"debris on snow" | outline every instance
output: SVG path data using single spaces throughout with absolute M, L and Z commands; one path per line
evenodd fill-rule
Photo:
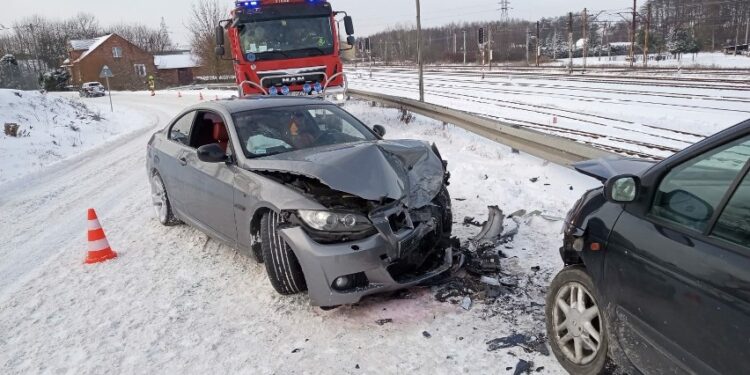
M 385 318 L 387 319 L 381 319 L 376 321 L 376 325 L 377 324 L 380 326 L 382 326 L 389 323 L 393 323 L 393 319 L 389 318 Z
M 425 338 L 429 338 L 428 339 L 432 337 L 432 336 L 429 332 L 425 331 L 423 331 L 422 334 Z
M 520 375 L 525 373 L 528 374 L 531 372 L 533 366 L 533 362 L 520 359 L 515 368 L 514 375 Z
M 467 296 L 465 296 L 462 301 L 461 306 L 464 310 L 469 311 L 471 308 L 473 303 L 471 297 Z
M 506 337 L 494 339 L 487 342 L 488 347 L 487 351 L 492 351 L 514 347 L 520 347 L 528 353 L 537 352 L 548 357 L 550 353 L 546 344 L 546 339 L 544 335 L 532 336 L 517 333 Z

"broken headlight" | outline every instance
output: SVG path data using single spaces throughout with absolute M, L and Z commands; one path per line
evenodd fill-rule
M 351 213 L 323 211 L 303 210 L 298 211 L 299 217 L 303 222 L 311 228 L 318 231 L 333 232 L 358 232 L 365 231 L 372 228 L 372 224 L 368 218 L 361 214 Z

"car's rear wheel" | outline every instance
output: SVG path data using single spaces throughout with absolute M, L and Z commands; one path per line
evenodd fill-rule
M 275 212 L 266 212 L 261 219 L 261 249 L 269 280 L 276 291 L 283 295 L 290 295 L 299 293 L 307 290 L 306 282 L 300 264 L 292 250 L 278 232 L 279 228 L 283 221 L 279 214 Z
M 166 226 L 173 226 L 179 224 L 180 222 L 174 215 L 166 188 L 162 179 L 159 174 L 155 172 L 151 178 L 152 200 L 156 215 L 160 223 Z
M 547 332 L 552 350 L 560 363 L 569 373 L 585 375 L 593 375 L 602 373 L 607 365 L 608 340 L 604 309 L 600 308 L 599 301 L 593 281 L 582 266 L 567 267 L 558 274 L 552 282 L 547 298 L 546 309 Z

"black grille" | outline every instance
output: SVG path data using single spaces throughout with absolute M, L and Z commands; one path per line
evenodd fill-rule
M 325 81 L 325 69 L 324 68 L 316 70 L 307 71 L 297 74 L 279 72 L 275 73 L 259 73 L 258 75 L 264 87 L 288 85 L 286 86 L 297 85 L 301 85 L 305 83 L 312 83 L 319 82 L 324 85 Z M 265 77 L 276 77 L 274 78 L 269 78 L 264 80 Z

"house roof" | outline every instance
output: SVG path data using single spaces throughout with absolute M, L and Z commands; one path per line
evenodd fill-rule
M 79 58 L 72 63 L 78 62 L 85 58 L 89 54 L 100 46 L 111 37 L 115 34 L 110 34 L 104 36 L 92 39 L 78 40 L 72 40 L 69 42 L 71 47 L 73 51 L 84 51 Z
M 185 53 L 162 55 L 158 55 L 154 56 L 154 63 L 159 70 L 172 69 L 192 68 L 199 67 L 198 58 L 194 55 L 188 52 L 189 53 Z

